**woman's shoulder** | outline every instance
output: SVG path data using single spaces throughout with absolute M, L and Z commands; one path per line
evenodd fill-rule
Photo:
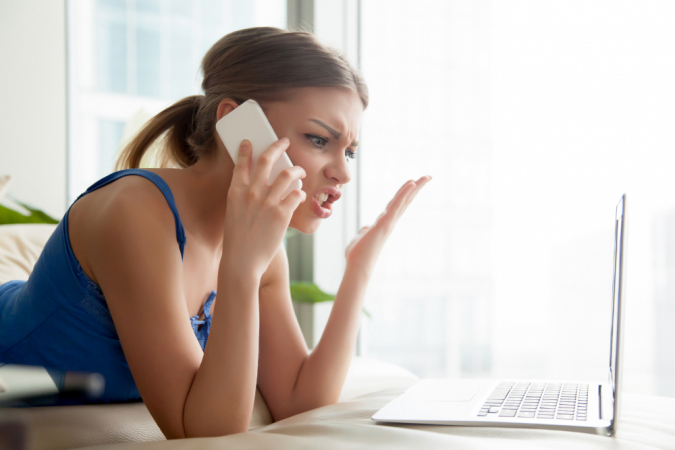
M 168 202 L 157 184 L 149 179 L 141 176 L 123 176 L 108 184 L 88 193 L 77 201 L 72 207 L 68 218 L 71 223 L 78 219 L 72 217 L 80 215 L 85 218 L 88 225 L 98 224 L 107 225 L 118 223 L 120 219 L 132 219 L 138 216 L 154 216 L 171 218 L 171 210 L 168 206 Z M 140 226 L 142 222 L 132 221 Z M 173 225 L 173 219 L 168 223 Z
M 95 279 L 90 268 L 99 250 L 104 251 L 111 242 L 116 242 L 118 246 L 127 243 L 134 245 L 145 242 L 150 238 L 156 242 L 164 242 L 168 245 L 176 245 L 176 234 L 173 214 L 163 194 L 151 180 L 138 176 L 124 176 L 81 197 L 71 208 L 68 214 L 68 228 L 72 250 L 86 274 Z

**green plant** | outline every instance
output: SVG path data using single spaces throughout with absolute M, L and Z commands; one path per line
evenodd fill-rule
M 329 301 L 334 301 L 335 295 L 324 292 L 314 283 L 295 281 L 297 282 L 291 282 L 290 287 L 291 297 L 293 301 L 304 303 L 319 303 Z M 369 318 L 371 318 L 370 313 L 363 307 L 363 313 Z
M 13 224 L 41 223 L 46 224 L 58 224 L 59 221 L 51 217 L 42 211 L 37 209 L 32 208 L 18 201 L 12 200 L 30 212 L 30 215 L 27 216 L 7 207 L 0 205 L 0 225 Z
M 324 292 L 314 283 L 302 282 L 291 282 L 290 288 L 293 301 L 305 303 L 317 303 L 334 300 L 335 296 Z

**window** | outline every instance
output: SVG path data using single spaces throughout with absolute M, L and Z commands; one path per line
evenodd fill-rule
M 361 157 L 361 215 L 365 224 L 373 221 L 403 181 L 430 173 L 434 178 L 411 205 L 384 249 L 365 301 L 373 316 L 362 328 L 364 354 L 401 364 L 423 377 L 552 377 L 605 379 L 608 367 L 614 208 L 625 191 L 629 216 L 626 337 L 623 381 L 627 391 L 675 396 L 675 334 L 671 325 L 675 320 L 675 222 L 674 134 L 675 93 L 675 5 L 666 1 L 616 5 L 610 2 L 452 1 L 389 2 L 387 9 L 374 0 L 362 0 L 362 68 L 371 93 L 371 103 L 364 116 Z
M 69 153 L 68 200 L 69 204 L 91 184 L 112 171 L 120 145 L 129 138 L 152 116 L 180 98 L 200 93 L 201 77 L 199 67 L 203 55 L 221 36 L 238 29 L 263 25 L 284 28 L 286 24 L 286 0 L 229 1 L 225 0 L 162 1 L 158 0 L 68 0 L 68 45 Z

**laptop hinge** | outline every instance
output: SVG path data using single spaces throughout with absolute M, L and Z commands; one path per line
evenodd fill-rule
M 610 421 L 614 419 L 614 397 L 611 385 L 603 384 L 599 386 L 599 391 L 598 393 L 599 397 L 600 419 L 606 420 L 610 420 Z

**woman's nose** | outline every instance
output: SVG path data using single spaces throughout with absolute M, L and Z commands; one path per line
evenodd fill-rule
M 351 175 L 350 170 L 347 159 L 347 158 L 342 154 L 332 160 L 327 166 L 325 170 L 325 174 L 327 178 L 336 180 L 338 184 L 343 185 L 347 183 L 351 180 Z

